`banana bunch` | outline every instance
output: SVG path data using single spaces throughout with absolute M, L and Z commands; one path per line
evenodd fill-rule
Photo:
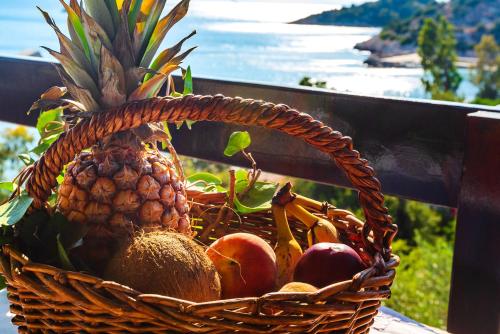
M 332 223 L 326 219 L 313 215 L 310 211 L 322 212 L 325 211 L 325 204 L 291 192 L 291 184 L 289 182 L 281 188 L 272 200 L 272 211 L 277 230 L 277 242 L 274 250 L 276 255 L 278 270 L 278 286 L 280 287 L 292 281 L 294 272 L 296 265 L 303 253 L 302 249 L 297 241 L 294 237 L 289 226 L 288 217 L 291 216 L 300 221 L 308 228 L 307 236 L 309 248 L 316 243 L 325 242 L 331 242 L 335 243 L 339 242 L 338 234 L 336 229 Z
M 284 206 L 281 205 L 273 201 L 272 210 L 277 229 L 277 242 L 274 251 L 275 251 L 278 270 L 278 279 L 277 284 L 279 288 L 292 281 L 295 267 L 303 253 L 301 247 L 294 237 L 290 229 Z
M 314 200 L 295 194 L 285 206 L 286 212 L 300 221 L 308 227 L 307 239 L 309 247 L 317 243 L 324 242 L 331 242 L 335 243 L 339 242 L 338 234 L 336 229 L 330 221 L 314 215 L 306 209 L 321 211 L 323 206 L 323 204 Z

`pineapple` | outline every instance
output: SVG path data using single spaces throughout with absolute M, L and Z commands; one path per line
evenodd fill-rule
M 80 4 L 75 0 L 70 0 L 70 4 L 60 0 L 68 14 L 68 28 L 70 37 L 65 36 L 47 13 L 41 10 L 48 24 L 56 31 L 60 44 L 60 52 L 47 49 L 62 65 L 57 69 L 66 88 L 50 89 L 50 104 L 65 108 L 66 117 L 73 120 L 68 126 L 89 113 L 104 112 L 127 102 L 156 96 L 173 71 L 179 69 L 182 61 L 194 48 L 180 53 L 183 43 L 196 32 L 191 33 L 172 47 L 161 52 L 154 58 L 163 39 L 172 26 L 186 15 L 190 0 L 182 0 L 164 17 L 160 19 L 166 0 L 85 0 Z M 179 178 L 173 163 L 156 149 L 158 133 L 163 134 L 161 125 L 153 124 L 110 136 L 76 157 L 68 166 L 58 192 L 57 209 L 72 222 L 89 226 L 83 247 L 90 254 L 91 262 L 95 263 L 108 257 L 114 241 L 139 229 L 171 229 L 188 235 L 192 234 L 188 214 L 185 187 Z

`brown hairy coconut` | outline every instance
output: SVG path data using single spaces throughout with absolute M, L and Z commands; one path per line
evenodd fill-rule
M 196 302 L 202 302 L 220 299 L 221 288 L 219 276 L 214 266 L 202 248 L 191 239 L 181 234 L 162 231 L 137 233 L 132 239 L 122 244 L 111 259 L 105 271 L 104 278 L 108 280 L 112 280 L 130 287 L 143 293 L 159 294 Z

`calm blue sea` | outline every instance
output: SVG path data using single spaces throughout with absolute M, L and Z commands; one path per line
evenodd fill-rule
M 354 45 L 377 33 L 378 29 L 372 28 L 291 25 L 286 22 L 326 10 L 364 1 L 342 0 L 192 0 L 189 16 L 176 26 L 165 42 L 165 48 L 194 29 L 199 33 L 188 43 L 199 47 L 186 62 L 192 66 L 194 75 L 218 78 L 255 81 L 280 85 L 296 85 L 304 75 L 327 81 L 329 87 L 339 90 L 371 95 L 415 97 L 425 97 L 420 84 L 421 69 L 369 68 L 362 64 L 367 54 L 353 49 Z M 15 54 L 28 49 L 39 49 L 40 45 L 57 48 L 56 38 L 34 6 L 38 5 L 50 12 L 63 29 L 65 25 L 63 12 L 58 0 L 0 0 L 0 54 Z M 461 88 L 462 94 L 471 98 L 476 90 L 466 81 Z M 461 73 L 467 75 L 467 69 Z

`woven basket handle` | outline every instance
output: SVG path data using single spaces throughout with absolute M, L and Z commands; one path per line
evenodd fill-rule
M 328 153 L 336 163 L 345 173 L 352 185 L 358 189 L 360 203 L 364 210 L 366 221 L 363 230 L 363 237 L 366 250 L 374 255 L 379 252 L 386 261 L 390 256 L 390 246 L 397 229 L 387 211 L 379 182 L 374 176 L 374 171 L 352 146 L 351 137 L 346 137 L 308 115 L 282 104 L 274 104 L 248 99 L 225 97 L 221 95 L 211 96 L 197 96 L 189 95 L 179 98 L 164 97 L 132 102 L 105 113 L 97 113 L 89 119 L 81 121 L 73 128 L 60 136 L 34 165 L 26 186 L 28 192 L 34 199 L 33 204 L 34 208 L 42 208 L 57 183 L 56 179 L 63 167 L 85 148 L 89 148 L 99 140 L 117 132 L 137 127 L 145 123 L 165 121 L 172 122 L 187 120 L 200 121 L 204 120 L 258 126 L 275 129 L 303 140 L 322 152 Z M 368 236 L 373 230 L 373 240 Z

